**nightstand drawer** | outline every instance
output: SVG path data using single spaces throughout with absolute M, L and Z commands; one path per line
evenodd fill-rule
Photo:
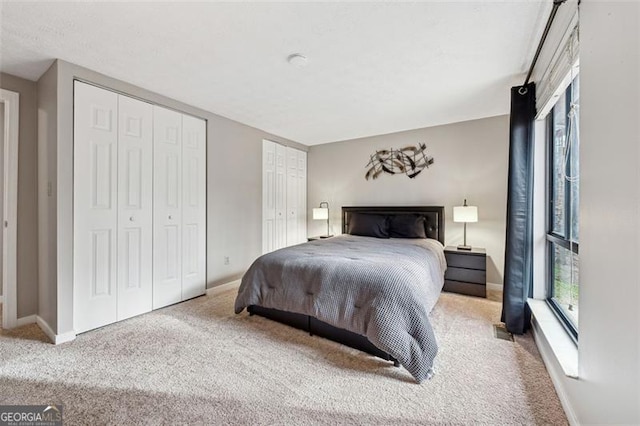
M 467 255 L 450 253 L 446 253 L 446 259 L 448 267 L 456 267 L 469 269 L 486 270 L 486 256 Z
M 486 286 L 482 285 L 453 281 L 445 280 L 443 290 L 445 291 L 452 292 L 469 295 L 471 296 L 486 297 Z
M 453 267 L 449 266 L 445 273 L 445 279 L 450 280 L 480 284 L 484 285 L 486 282 L 486 270 L 469 269 Z

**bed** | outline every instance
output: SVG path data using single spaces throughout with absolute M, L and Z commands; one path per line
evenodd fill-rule
M 285 248 L 263 255 L 254 262 L 243 277 L 235 304 L 235 312 L 240 313 L 246 308 L 250 314 L 260 315 L 342 343 L 404 366 L 418 382 L 431 377 L 437 349 L 437 344 L 428 316 L 438 298 L 444 282 L 444 220 L 443 207 L 422 206 L 418 207 L 342 207 L 343 235 Z

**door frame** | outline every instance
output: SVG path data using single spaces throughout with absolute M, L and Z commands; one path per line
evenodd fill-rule
M 2 311 L 2 327 L 6 329 L 17 327 L 17 212 L 18 190 L 18 160 L 19 138 L 19 93 L 0 88 L 0 102 L 4 104 L 4 165 L 3 196 L 4 200 L 1 225 L 4 229 L 2 241 L 3 247 L 2 262 L 3 266 L 2 273 L 3 278 L 2 289 L 3 306 Z

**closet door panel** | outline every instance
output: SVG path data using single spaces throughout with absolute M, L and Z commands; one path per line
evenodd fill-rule
M 287 231 L 286 227 L 287 221 L 286 198 L 287 192 L 286 179 L 287 175 L 286 164 L 286 148 L 279 144 L 275 144 L 276 152 L 275 185 L 275 191 L 274 195 L 275 199 L 275 240 L 274 249 L 277 249 L 285 247 L 287 242 Z
M 263 200 L 263 213 L 262 238 L 263 254 L 270 252 L 275 250 L 276 213 L 275 196 L 275 184 L 276 180 L 275 176 L 276 162 L 276 147 L 274 142 L 263 140 L 263 152 L 262 156 L 263 164 L 263 181 L 262 179 L 263 190 L 262 194 Z
M 183 114 L 182 123 L 182 153 L 183 171 L 182 230 L 182 301 L 204 294 L 206 290 L 206 137 L 206 121 Z
M 118 99 L 116 94 L 81 82 L 74 82 L 74 216 L 73 253 L 74 289 L 74 329 L 78 334 L 116 321 L 117 287 L 116 247 L 117 229 L 117 155 Z
M 286 185 L 287 189 L 286 196 L 287 215 L 286 222 L 286 233 L 287 246 L 298 244 L 300 242 L 299 235 L 299 230 L 298 211 L 299 207 L 298 202 L 298 189 L 299 185 L 298 178 L 298 154 L 299 150 L 289 147 L 286 148 L 287 156 L 287 172 Z
M 153 232 L 152 222 L 153 218 L 152 170 L 153 150 L 152 124 L 153 108 L 150 104 L 124 96 L 118 95 L 118 115 L 119 119 L 118 144 L 118 285 L 117 319 L 121 320 L 150 311 L 152 307 L 152 272 Z
M 297 177 L 298 183 L 297 187 L 298 219 L 298 243 L 302 243 L 307 241 L 307 153 L 303 151 L 298 151 L 297 162 Z
M 154 165 L 153 190 L 153 226 L 154 230 L 153 251 L 153 310 L 182 300 L 182 237 L 182 151 L 182 114 L 161 107 L 153 106 L 153 161 Z

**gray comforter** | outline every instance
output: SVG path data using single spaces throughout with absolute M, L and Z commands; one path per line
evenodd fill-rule
M 236 314 L 251 305 L 310 315 L 330 324 L 365 336 L 376 346 L 394 357 L 420 382 L 433 374 L 433 362 L 437 352 L 437 344 L 428 315 L 437 301 L 443 285 L 446 266 L 443 247 L 438 241 L 430 239 L 380 239 L 347 235 L 340 236 L 285 248 L 262 256 L 255 261 L 244 276 L 235 303 Z

